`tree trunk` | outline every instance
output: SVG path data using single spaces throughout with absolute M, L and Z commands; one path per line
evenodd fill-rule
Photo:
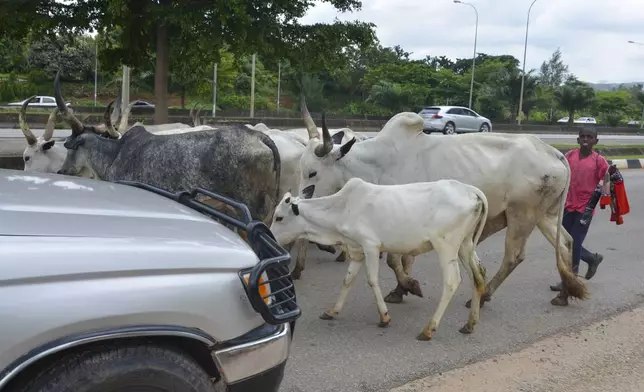
M 181 87 L 181 108 L 184 109 L 185 109 L 185 102 L 186 92 L 186 88 L 183 84 Z
M 574 110 L 569 110 L 568 115 L 569 113 L 568 126 L 570 128 L 572 128 L 574 124 Z
M 155 72 L 155 103 L 154 124 L 164 124 L 168 122 L 168 112 L 167 87 L 169 68 L 169 59 L 168 40 L 167 27 L 161 20 L 157 27 L 156 67 Z

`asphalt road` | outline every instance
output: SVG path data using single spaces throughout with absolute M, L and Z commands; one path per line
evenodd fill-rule
M 304 313 L 297 323 L 293 348 L 281 392 L 349 392 L 386 391 L 415 379 L 429 376 L 498 354 L 519 350 L 538 340 L 556 333 L 578 329 L 595 321 L 644 303 L 644 245 L 641 240 L 644 229 L 644 211 L 637 207 L 644 205 L 644 170 L 624 170 L 625 182 L 632 211 L 624 217 L 625 223 L 619 227 L 609 221 L 610 211 L 598 209 L 584 245 L 592 251 L 603 253 L 605 258 L 596 275 L 588 284 L 591 298 L 582 302 L 572 302 L 568 308 L 553 307 L 550 303 L 555 294 L 549 290 L 549 285 L 558 282 L 553 249 L 537 229 L 529 239 L 525 260 L 503 284 L 481 311 L 481 319 L 472 335 L 463 335 L 457 331 L 467 321 L 468 309 L 463 305 L 470 297 L 470 283 L 464 272 L 463 281 L 431 342 L 419 342 L 414 339 L 429 320 L 437 305 L 442 290 L 440 270 L 435 253 L 416 259 L 413 274 L 421 283 L 426 298 L 406 297 L 402 305 L 387 304 L 393 320 L 387 329 L 377 328 L 378 315 L 374 299 L 363 273 L 359 275 L 342 313 L 335 321 L 323 321 L 317 317 L 337 299 L 348 264 L 333 262 L 334 256 L 312 248 L 301 280 L 296 281 L 298 299 Z M 479 256 L 487 269 L 489 278 L 497 272 L 503 253 L 504 231 L 483 242 L 478 248 Z M 380 278 L 384 295 L 396 286 L 393 272 L 381 260 Z M 583 262 L 580 274 L 585 274 L 586 266 Z

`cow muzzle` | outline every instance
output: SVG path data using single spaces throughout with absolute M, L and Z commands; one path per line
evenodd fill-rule
M 306 199 L 308 199 L 312 198 L 313 195 L 315 190 L 315 185 L 310 185 L 306 187 L 301 191 L 302 196 Z

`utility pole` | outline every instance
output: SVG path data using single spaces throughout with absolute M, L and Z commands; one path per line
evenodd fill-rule
M 212 117 L 214 118 L 216 115 L 216 104 L 217 84 L 217 72 L 218 64 L 216 63 L 214 64 L 213 81 L 213 100 Z
M 523 97 L 524 87 L 525 71 L 526 61 L 527 45 L 528 35 L 529 19 L 531 10 L 533 6 L 537 0 L 533 0 L 529 8 L 527 16 L 526 29 L 524 48 L 524 52 L 522 68 L 523 68 L 521 82 L 520 96 L 519 107 L 518 111 L 517 116 L 518 125 L 521 125 L 521 115 L 523 106 Z
M 250 117 L 254 119 L 254 105 L 255 77 L 255 68 L 256 54 L 252 54 L 252 66 L 251 87 L 250 108 Z
M 278 77 L 277 96 L 277 111 L 279 114 L 280 106 L 280 90 L 281 84 L 280 86 L 281 80 L 281 62 L 278 62 Z
M 95 37 L 95 62 L 94 83 L 94 105 L 96 108 L 97 104 L 97 81 L 98 61 L 98 33 Z
M 122 87 L 121 106 L 121 110 L 125 110 L 125 108 L 129 105 L 130 97 L 130 67 L 123 65 L 122 70 Z
M 477 44 L 478 26 L 478 12 L 476 8 L 473 4 L 468 3 L 458 0 L 452 0 L 455 2 L 453 3 L 468 5 L 474 9 L 476 17 L 475 26 L 474 51 L 473 49 L 472 70 L 470 86 L 469 103 L 468 109 L 472 109 L 473 87 L 474 80 L 474 76 L 476 61 L 476 48 Z

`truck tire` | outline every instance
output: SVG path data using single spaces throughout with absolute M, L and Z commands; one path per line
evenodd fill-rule
M 212 392 L 215 388 L 209 376 L 192 358 L 176 349 L 154 344 L 131 343 L 126 345 L 99 345 L 86 350 L 65 355 L 59 360 L 40 372 L 23 387 L 19 387 L 14 391 L 27 392 L 113 392 L 118 391 L 159 392 Z

